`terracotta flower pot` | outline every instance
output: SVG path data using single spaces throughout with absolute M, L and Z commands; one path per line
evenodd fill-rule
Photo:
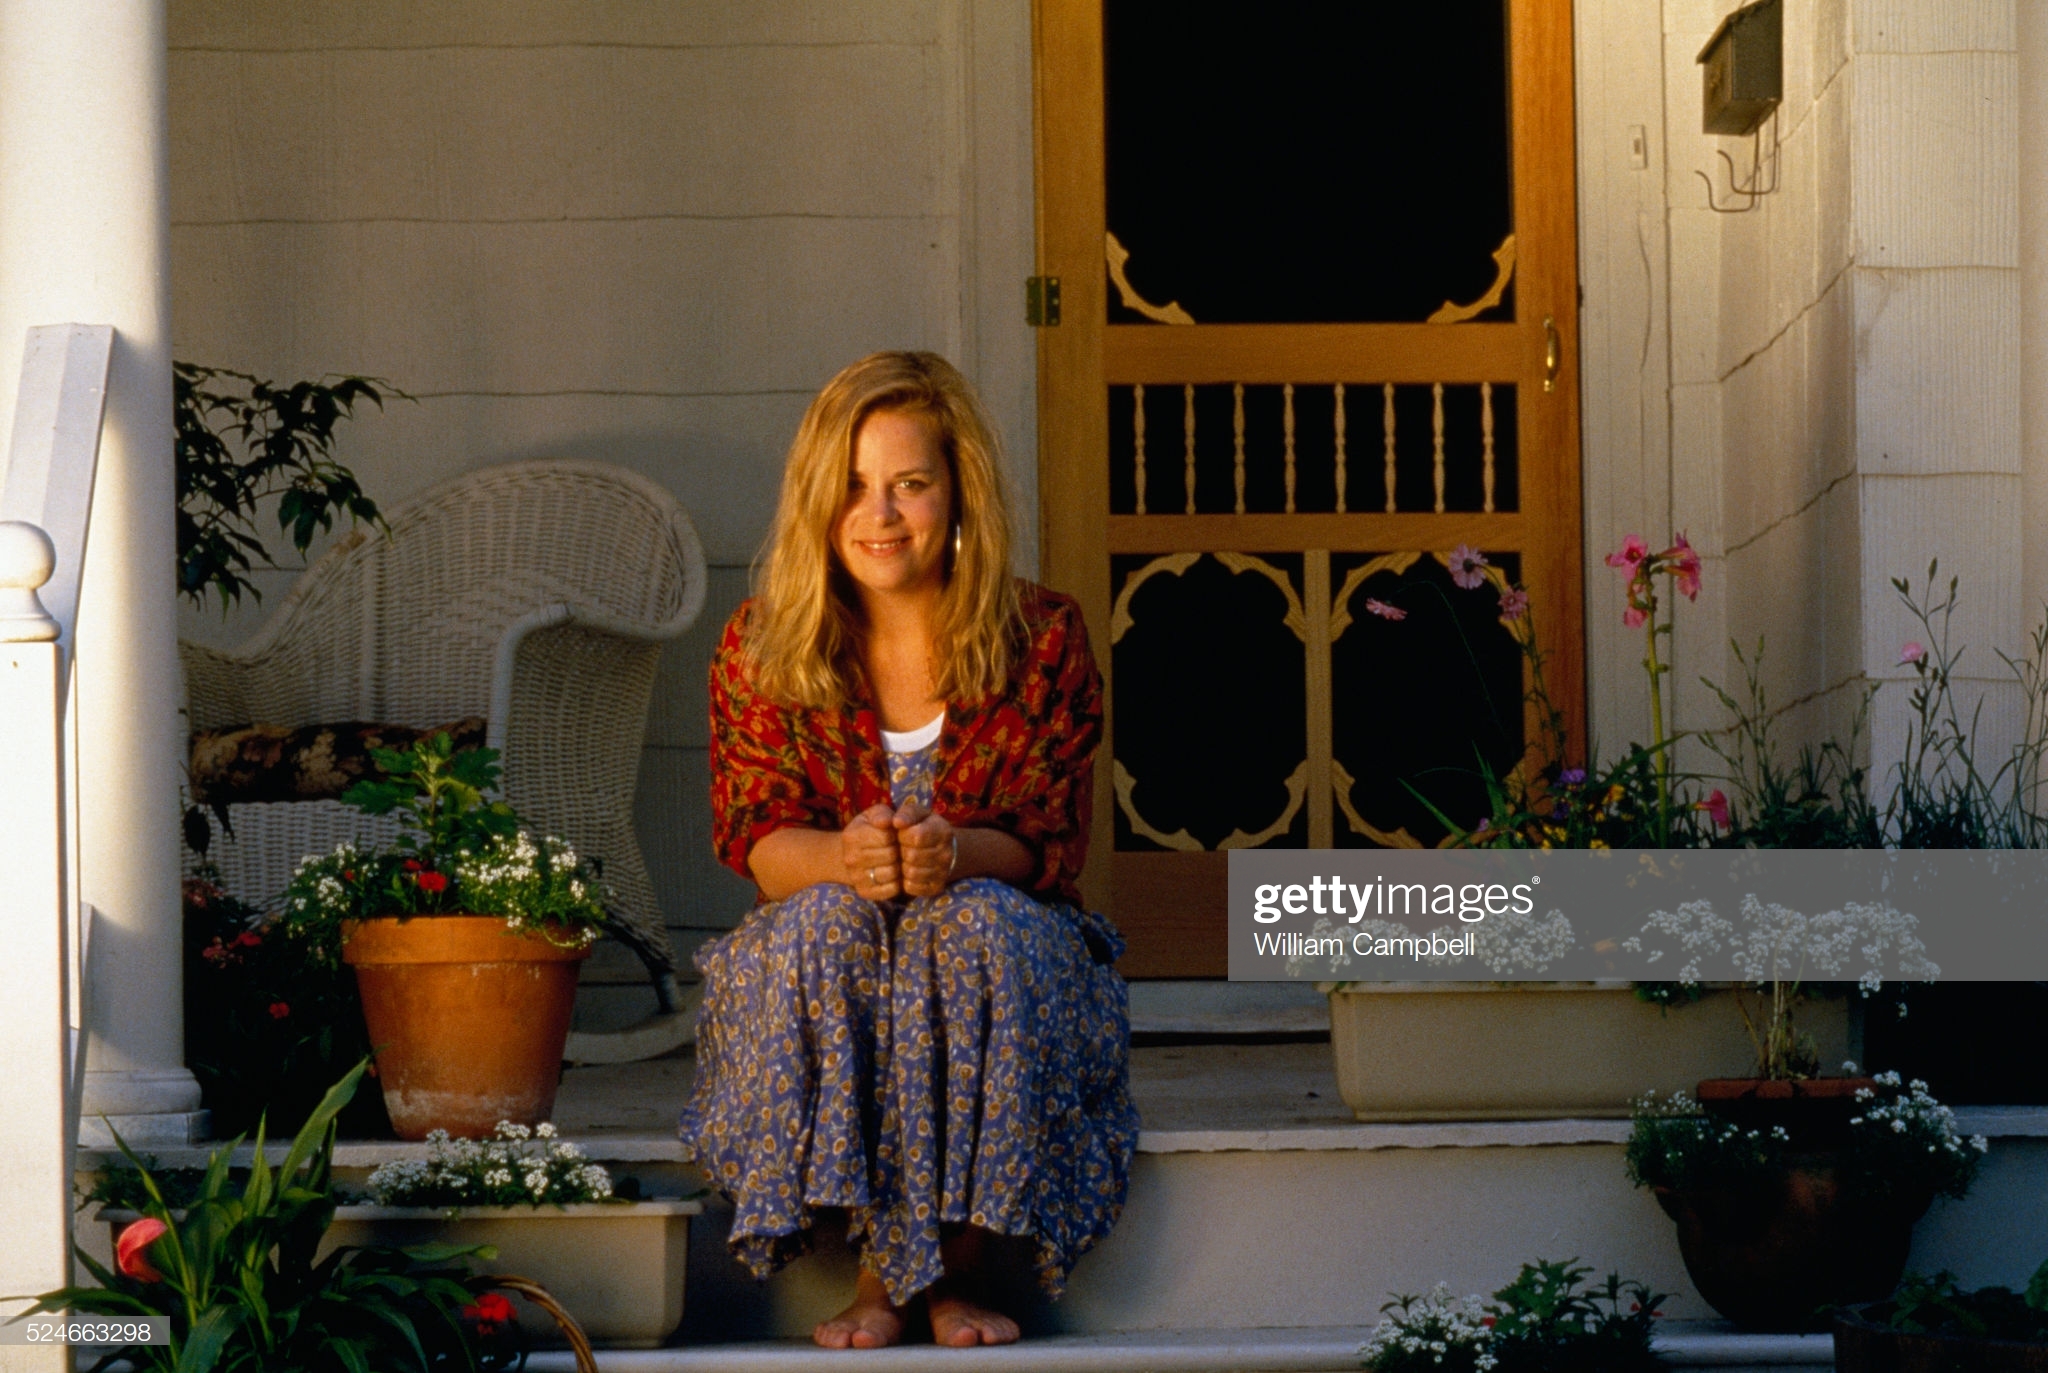
M 463 915 L 377 918 L 353 924 L 347 931 L 343 958 L 355 968 L 384 1100 L 398 1136 L 418 1140 L 437 1127 L 458 1136 L 487 1137 L 499 1121 L 533 1124 L 551 1117 L 580 968 L 589 948 L 563 948 L 537 935 L 510 930 L 501 916 Z
M 1833 1331 L 1836 1366 L 1840 1373 L 1945 1373 L 1965 1369 L 1975 1373 L 2048 1373 L 2048 1343 L 1900 1332 L 1864 1319 L 1861 1311 L 1851 1310 L 1835 1313 Z
M 1826 1329 L 1825 1306 L 1880 1300 L 1892 1292 L 1904 1271 L 1915 1223 L 1931 1203 L 1931 1196 L 1864 1202 L 1842 1196 L 1831 1159 L 1819 1154 L 1771 1182 L 1752 1188 L 1704 1193 L 1655 1188 L 1659 1205 L 1677 1224 L 1679 1246 L 1688 1274 L 1701 1298 L 1742 1329 L 1760 1331 L 1816 1331 Z

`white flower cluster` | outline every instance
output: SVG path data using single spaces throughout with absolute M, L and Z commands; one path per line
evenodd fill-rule
M 294 913 L 313 917 L 328 916 L 337 918 L 350 913 L 349 898 L 339 873 L 360 863 L 360 856 L 353 844 L 341 843 L 330 855 L 312 855 L 301 859 L 294 869 L 293 881 L 310 876 L 311 882 L 289 894 L 287 903 Z
M 1478 957 L 1494 972 L 1504 974 L 1516 971 L 1544 972 L 1551 962 L 1569 953 L 1575 942 L 1574 927 L 1562 911 L 1554 909 L 1545 914 L 1521 913 L 1511 910 L 1486 921 L 1467 927 L 1474 933 Z
M 1546 971 L 1553 960 L 1563 957 L 1575 944 L 1575 932 L 1569 919 L 1555 908 L 1546 915 L 1503 913 L 1486 921 L 1435 930 L 1451 939 L 1470 935 L 1475 957 L 1498 974 Z M 1340 925 L 1326 918 L 1317 921 L 1310 931 L 1311 937 L 1342 936 L 1348 949 L 1351 940 L 1362 937 L 1368 940 L 1403 940 L 1417 937 L 1404 923 L 1375 919 Z M 1435 966 L 1448 966 L 1464 962 L 1466 955 L 1419 953 L 1412 961 Z M 1348 965 L 1352 960 L 1348 951 L 1314 958 L 1317 967 Z M 1304 957 L 1297 955 L 1288 957 L 1289 970 L 1297 974 Z
M 1773 1125 L 1767 1130 L 1743 1127 L 1732 1121 L 1707 1114 L 1702 1106 L 1688 1093 L 1679 1088 L 1663 1101 L 1653 1089 L 1631 1102 L 1634 1117 L 1687 1121 L 1695 1138 L 1725 1145 L 1743 1142 L 1759 1145 L 1766 1140 L 1789 1143 L 1791 1136 L 1783 1125 Z
M 1752 893 L 1742 899 L 1742 927 L 1719 915 L 1710 901 L 1684 902 L 1676 912 L 1658 910 L 1646 918 L 1641 934 L 1622 941 L 1624 951 L 1645 953 L 1644 936 L 1661 936 L 1673 943 L 1682 962 L 1674 975 L 1679 982 L 1701 981 L 1701 957 L 1726 952 L 1741 980 L 1756 983 L 1840 978 L 1851 966 L 1851 954 L 1862 955 L 1856 978 L 1866 991 L 1876 991 L 1887 974 L 1901 980 L 1934 980 L 1940 973 L 1917 934 L 1917 918 L 1886 903 L 1846 903 L 1839 909 L 1811 917 L 1776 903 L 1765 903 Z M 1648 950 L 1646 962 L 1657 963 L 1671 950 L 1660 947 Z
M 379 1204 L 399 1206 L 532 1205 L 602 1201 L 612 1196 L 612 1181 L 604 1166 L 587 1161 L 578 1145 L 559 1139 L 554 1126 L 545 1122 L 534 1128 L 500 1121 L 493 1140 L 452 1139 L 444 1129 L 428 1134 L 429 1158 L 380 1164 L 367 1181 L 372 1195 Z
M 1489 1347 L 1493 1331 L 1485 1324 L 1488 1314 L 1483 1299 L 1476 1295 L 1458 1297 L 1448 1285 L 1440 1282 L 1422 1297 L 1402 1301 L 1400 1312 L 1382 1317 L 1358 1352 L 1366 1364 L 1376 1364 L 1391 1354 L 1425 1358 L 1440 1365 L 1453 1350 L 1470 1350 L 1473 1356 L 1473 1367 L 1485 1373 L 1498 1363 Z
M 1988 1152 L 1988 1140 L 1982 1134 L 1964 1138 L 1957 1129 L 1953 1110 L 1932 1096 L 1925 1081 L 1916 1079 L 1904 1084 L 1898 1072 L 1878 1073 L 1873 1080 L 1888 1091 L 1882 1094 L 1873 1088 L 1861 1088 L 1855 1093 L 1863 1112 L 1850 1120 L 1851 1126 L 1875 1131 L 1884 1130 L 1925 1141 L 1927 1153 L 1946 1153 L 1960 1160 Z
M 584 874 L 580 857 L 567 841 L 552 835 L 537 837 L 524 831 L 499 838 L 481 853 L 460 858 L 454 868 L 465 898 L 474 908 L 506 912 L 509 927 L 523 930 L 549 921 L 601 919 L 603 895 Z M 567 931 L 572 946 L 588 945 L 598 937 L 599 930 L 585 923 Z

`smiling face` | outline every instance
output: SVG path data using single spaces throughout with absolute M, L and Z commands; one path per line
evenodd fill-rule
M 952 523 L 952 482 L 937 423 L 924 413 L 882 410 L 869 414 L 856 429 L 845 503 L 832 528 L 832 548 L 864 598 L 935 598 L 945 585 L 945 554 Z

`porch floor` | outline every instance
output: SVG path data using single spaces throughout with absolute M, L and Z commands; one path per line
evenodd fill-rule
M 1133 1049 L 1132 1086 L 1145 1132 L 1173 1134 L 1283 1130 L 1354 1125 L 1351 1115 L 1338 1096 L 1328 1041 L 1304 1036 L 1299 1040 L 1150 1045 Z M 688 1055 L 629 1064 L 571 1067 L 564 1072 L 554 1118 L 565 1137 L 589 1141 L 624 1135 L 673 1134 L 675 1118 L 689 1091 L 696 1063 Z
M 826 1351 L 799 1339 L 697 1348 L 597 1352 L 599 1373 L 841 1373 L 850 1366 L 864 1373 L 1357 1373 L 1359 1348 L 1370 1327 L 1312 1327 L 1284 1329 L 1193 1330 L 1128 1334 L 1043 1336 L 1005 1347 L 959 1350 L 912 1344 L 876 1351 Z M 1675 1368 L 1712 1367 L 1724 1373 L 1809 1373 L 1833 1367 L 1832 1338 L 1827 1335 L 1762 1335 L 1737 1333 L 1720 1322 L 1674 1322 L 1657 1337 L 1658 1352 Z M 527 1365 L 535 1373 L 574 1373 L 574 1357 L 564 1350 L 532 1354 Z

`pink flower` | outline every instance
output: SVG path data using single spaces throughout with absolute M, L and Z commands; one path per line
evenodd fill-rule
M 1605 560 L 1607 565 L 1613 568 L 1633 571 L 1649 553 L 1647 544 L 1639 535 L 1631 534 L 1626 537 L 1621 548 L 1615 552 L 1608 555 Z
M 1672 570 L 1678 591 L 1690 600 L 1696 600 L 1701 584 L 1701 564 L 1698 554 L 1691 548 L 1685 534 L 1678 534 L 1673 546 L 1657 556 Z
M 1909 641 L 1902 646 L 1900 652 L 1899 663 L 1903 665 L 1910 664 L 1918 667 L 1925 663 L 1927 652 L 1923 645 L 1916 641 Z
M 1632 604 L 1626 609 L 1623 617 L 1625 626 L 1630 629 L 1639 629 L 1645 624 L 1648 618 L 1648 611 Z
M 143 1282 L 161 1282 L 164 1276 L 149 1262 L 146 1250 L 167 1233 L 168 1228 L 164 1221 L 153 1217 L 144 1217 L 126 1226 L 115 1241 L 116 1266 L 122 1274 Z
M 1507 621 L 1518 620 L 1527 612 L 1529 600 L 1527 593 L 1519 587 L 1511 587 L 1500 597 L 1500 618 Z
M 1368 597 L 1363 605 L 1368 613 L 1386 620 L 1398 622 L 1407 618 L 1409 612 L 1376 598 Z
M 1730 809 L 1728 799 L 1719 788 L 1712 790 L 1703 801 L 1696 803 L 1695 808 L 1706 813 L 1718 829 L 1726 831 L 1731 827 Z
M 1487 560 L 1483 554 L 1469 545 L 1459 545 L 1449 556 L 1449 569 L 1453 582 L 1462 589 L 1471 590 L 1480 587 L 1485 579 L 1481 570 L 1487 565 Z
M 1488 833 L 1491 827 L 1490 817 L 1482 817 L 1477 823 L 1472 831 L 1474 835 L 1482 835 Z

